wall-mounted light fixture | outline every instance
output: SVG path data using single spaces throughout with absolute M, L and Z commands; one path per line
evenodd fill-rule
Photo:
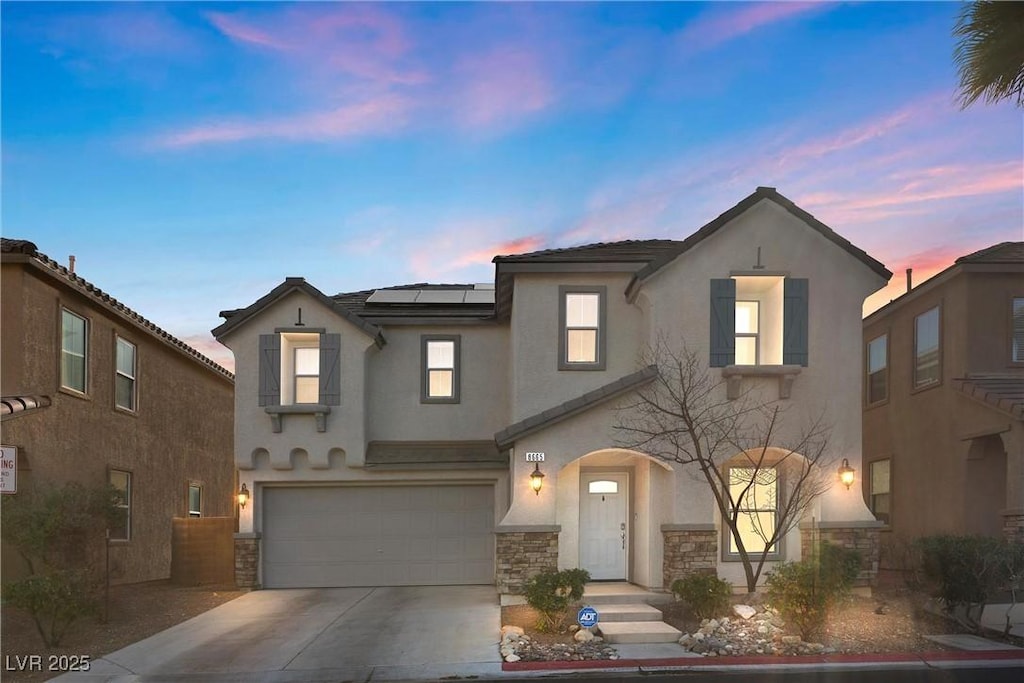
M 855 469 L 849 466 L 848 459 L 844 458 L 838 470 L 839 480 L 845 485 L 848 490 L 854 482 Z
M 239 506 L 244 509 L 250 497 L 250 493 L 244 482 L 237 494 L 237 498 Z
M 539 493 L 543 485 L 544 474 L 539 469 L 539 463 L 535 463 L 535 468 L 530 477 L 530 487 L 539 497 Z

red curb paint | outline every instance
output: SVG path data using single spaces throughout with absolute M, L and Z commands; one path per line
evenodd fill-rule
M 588 660 L 576 661 L 502 662 L 502 671 L 533 671 L 579 669 L 662 667 L 744 666 L 757 665 L 801 665 L 851 663 L 881 663 L 941 661 L 1024 660 L 1024 650 L 996 650 L 992 651 L 940 651 L 913 653 L 841 654 L 818 656 L 735 656 L 649 659 Z

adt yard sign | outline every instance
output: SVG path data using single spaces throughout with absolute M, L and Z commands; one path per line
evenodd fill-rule
M 16 447 L 2 446 L 2 455 L 0 455 L 0 493 L 7 494 L 12 494 L 17 492 L 17 451 Z
M 588 628 L 595 626 L 598 622 L 599 618 L 598 612 L 593 607 L 585 606 L 578 611 L 578 622 L 581 627 Z

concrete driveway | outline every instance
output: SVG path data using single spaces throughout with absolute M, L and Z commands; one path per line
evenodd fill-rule
M 501 662 L 497 647 L 500 612 L 496 591 L 488 586 L 257 590 L 94 662 L 90 672 L 64 675 L 58 681 L 244 681 L 249 682 L 405 680 L 500 673 Z

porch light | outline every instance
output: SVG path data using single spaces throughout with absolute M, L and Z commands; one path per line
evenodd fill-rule
M 250 497 L 250 493 L 244 482 L 237 494 L 238 503 L 240 507 L 244 509 Z
M 539 493 L 543 485 L 543 479 L 545 475 L 539 470 L 539 463 L 535 463 L 535 468 L 530 477 L 530 487 L 539 497 Z
M 849 464 L 848 459 L 844 458 L 838 470 L 838 474 L 841 482 L 849 489 L 854 482 L 854 478 L 855 470 Z

